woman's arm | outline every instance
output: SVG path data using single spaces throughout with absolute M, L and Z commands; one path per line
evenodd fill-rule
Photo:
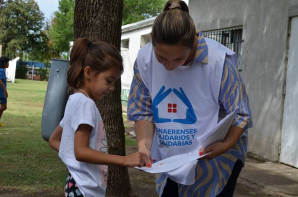
M 152 103 L 149 91 L 143 82 L 138 69 L 137 60 L 134 65 L 134 75 L 130 90 L 127 108 L 127 118 L 130 120 L 135 122 L 135 130 L 137 138 L 138 144 L 138 150 L 143 153 L 147 155 L 149 159 L 145 161 L 147 166 L 150 166 L 151 162 L 150 160 L 151 154 L 151 149 L 153 136 L 155 128 L 153 120 L 153 116 Z
M 58 152 L 59 152 L 59 151 L 61 140 L 63 128 L 59 125 L 58 125 L 52 134 L 49 140 L 49 146 Z
M 74 147 L 75 156 L 78 161 L 90 163 L 101 165 L 117 165 L 133 167 L 136 166 L 142 167 L 143 166 L 145 161 L 148 160 L 146 154 L 144 153 L 137 152 L 127 156 L 122 156 L 106 154 L 95 150 L 90 148 L 89 145 L 89 141 L 90 135 L 92 128 L 90 125 L 85 124 L 81 124 L 77 130 L 75 134 L 75 138 Z
M 238 71 L 237 66 L 237 59 L 235 55 L 227 55 L 225 60 L 222 78 L 221 87 L 219 98 L 219 102 L 224 113 L 228 114 L 236 110 L 236 114 L 227 134 L 225 138 L 222 142 L 216 142 L 200 150 L 202 154 L 210 152 L 210 154 L 203 158 L 211 159 L 220 155 L 224 153 L 233 147 L 237 142 L 241 136 L 244 131 L 252 126 L 251 114 L 249 106 L 249 100 L 247 95 L 245 89 L 241 76 Z
M 145 153 L 148 157 L 149 158 L 151 158 L 151 149 L 152 143 L 155 127 L 154 123 L 150 121 L 143 120 L 139 120 L 135 122 L 135 130 L 137 138 L 139 152 Z M 146 165 L 151 163 L 150 159 L 145 161 L 146 163 Z
M 201 154 L 210 153 L 201 159 L 212 159 L 223 154 L 234 146 L 244 131 L 245 130 L 241 128 L 236 126 L 231 126 L 225 138 L 222 142 L 217 142 L 213 143 L 207 147 L 205 148 L 201 148 L 200 150 Z

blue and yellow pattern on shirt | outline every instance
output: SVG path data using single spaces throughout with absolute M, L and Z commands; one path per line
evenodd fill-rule
M 232 112 L 238 107 L 238 109 L 232 125 L 242 128 L 245 130 L 235 146 L 222 155 L 210 160 L 199 160 L 196 169 L 196 179 L 194 185 L 184 185 L 178 184 L 180 197 L 189 197 L 200 196 L 212 197 L 218 195 L 222 190 L 226 184 L 232 172 L 235 163 L 239 158 L 244 164 L 247 152 L 247 138 L 248 136 L 247 129 L 253 126 L 252 121 L 248 97 L 241 77 L 237 68 L 237 63 L 235 59 L 228 55 L 226 55 L 221 82 L 219 98 L 218 99 L 220 106 L 218 122 L 224 118 L 228 114 Z M 153 121 L 152 101 L 148 90 L 143 83 L 139 73 L 137 64 L 135 62 L 134 69 L 134 77 L 131 85 L 130 94 L 128 101 L 128 119 L 133 121 L 142 120 Z M 201 32 L 198 32 L 198 41 L 196 54 L 194 60 L 189 65 L 194 66 L 194 62 L 208 63 L 208 47 Z M 167 176 L 164 172 L 160 174 L 156 174 L 156 189 L 160 196 L 166 183 Z

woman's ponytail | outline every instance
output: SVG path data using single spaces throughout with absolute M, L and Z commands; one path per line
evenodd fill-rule
M 156 44 L 165 44 L 170 45 L 181 44 L 189 48 L 192 48 L 194 43 L 196 33 L 196 29 L 192 19 L 189 14 L 189 10 L 187 5 L 184 1 L 176 0 L 168 0 L 165 5 L 163 12 L 157 16 L 153 24 L 151 35 L 152 39 L 152 43 L 155 47 Z

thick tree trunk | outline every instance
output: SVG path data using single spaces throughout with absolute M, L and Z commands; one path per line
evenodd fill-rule
M 122 18 L 123 0 L 76 0 L 75 3 L 74 26 L 74 35 L 75 39 L 82 37 L 86 37 L 93 41 L 103 41 L 113 45 L 120 49 L 121 35 L 121 24 Z M 108 146 L 108 150 L 109 154 L 125 155 L 125 132 L 122 115 L 121 94 L 121 81 L 118 80 L 114 91 L 99 102 L 96 103 L 102 116 L 107 134 Z M 127 197 L 132 196 L 132 192 L 127 168 L 118 166 L 109 166 L 109 176 L 106 196 L 111 197 Z

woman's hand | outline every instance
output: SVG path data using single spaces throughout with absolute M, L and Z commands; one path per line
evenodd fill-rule
M 216 142 L 214 143 L 213 143 L 207 147 L 205 148 L 201 148 L 200 151 L 200 155 L 203 155 L 209 153 L 209 154 L 199 159 L 212 159 L 223 154 L 227 151 L 229 150 L 229 146 L 224 142 Z
M 152 161 L 151 156 L 151 152 L 146 145 L 145 143 L 144 145 L 140 145 L 139 147 L 139 151 L 140 153 L 144 153 L 146 156 L 145 160 L 144 161 L 145 166 L 147 167 L 151 167 Z
M 241 136 L 244 131 L 245 130 L 241 128 L 236 126 L 231 126 L 226 136 L 224 140 L 225 141 L 212 143 L 212 144 L 205 148 L 201 148 L 199 154 L 202 155 L 207 153 L 211 153 L 201 158 L 204 159 L 212 159 L 216 157 L 221 155 L 226 152 L 233 147 Z
M 123 165 L 129 167 L 135 167 L 133 166 L 143 167 L 144 163 L 148 160 L 148 156 L 144 153 L 140 152 L 135 152 L 137 153 L 134 153 L 124 157 L 123 161 Z

